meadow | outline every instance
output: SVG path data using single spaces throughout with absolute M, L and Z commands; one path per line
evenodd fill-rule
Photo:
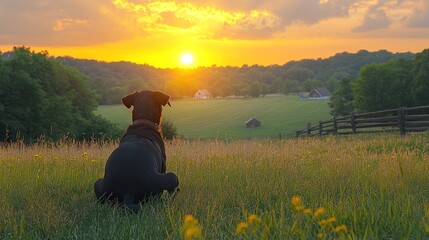
M 168 107 L 163 107 L 163 117 L 171 122 L 177 127 L 179 135 L 189 138 L 259 138 L 274 137 L 278 138 L 280 133 L 283 137 L 295 137 L 295 131 L 306 128 L 306 123 L 311 122 L 316 123 L 320 120 L 330 119 L 329 111 L 328 100 L 307 101 L 301 100 L 295 95 L 288 96 L 268 96 L 259 98 L 239 99 L 223 99 L 201 100 L 187 99 L 171 101 L 172 108 Z M 122 105 L 99 106 L 96 112 L 110 121 L 118 124 L 121 129 L 125 129 L 131 122 L 131 111 Z M 245 122 L 252 117 L 258 119 L 263 125 L 259 128 L 253 128 L 249 129 L 245 127 Z
M 0 239 L 237 239 L 429 239 L 429 134 L 403 136 L 389 135 L 288 139 L 218 140 L 175 140 L 166 144 L 168 162 L 167 169 L 179 174 L 181 191 L 174 196 L 163 195 L 161 199 L 154 199 L 143 205 L 139 214 L 97 203 L 93 193 L 93 182 L 103 175 L 105 161 L 117 142 L 96 142 L 78 143 L 71 140 L 64 140 L 58 143 L 41 142 L 31 146 L 20 143 L 0 145 Z

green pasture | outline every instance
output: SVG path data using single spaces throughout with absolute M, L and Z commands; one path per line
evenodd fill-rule
M 274 139 L 232 140 L 175 140 L 166 145 L 168 161 L 166 170 L 175 172 L 179 176 L 181 191 L 174 197 L 165 195 L 160 199 L 153 199 L 143 205 L 140 214 L 133 214 L 122 209 L 97 203 L 93 191 L 93 182 L 103 175 L 105 162 L 112 150 L 117 146 L 117 142 L 91 143 L 61 142 L 57 143 L 40 143 L 29 146 L 18 143 L 0 146 L 0 239 L 243 239 L 429 239 L 429 134 L 400 136 L 394 135 L 335 137 L 281 140 Z
M 164 107 L 162 116 L 172 122 L 177 128 L 180 135 L 190 138 L 242 138 L 265 137 L 278 137 L 280 133 L 284 137 L 290 137 L 295 136 L 295 131 L 306 128 L 308 122 L 316 123 L 320 120 L 326 120 L 330 118 L 329 111 L 328 100 L 301 100 L 296 96 L 272 96 L 268 97 L 245 99 L 228 99 L 196 100 L 192 99 L 184 100 L 176 100 L 171 102 L 172 107 Z M 131 111 L 122 105 L 115 105 L 111 106 L 100 106 L 96 112 L 109 120 L 117 124 L 124 129 L 131 123 Z M 253 116 L 263 124 L 260 128 L 249 129 L 245 127 L 245 122 Z

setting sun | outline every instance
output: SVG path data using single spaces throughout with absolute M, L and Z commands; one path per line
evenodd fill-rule
M 184 65 L 188 66 L 193 64 L 194 62 L 194 58 L 192 54 L 188 53 L 183 53 L 185 54 L 182 54 L 180 58 L 180 62 Z

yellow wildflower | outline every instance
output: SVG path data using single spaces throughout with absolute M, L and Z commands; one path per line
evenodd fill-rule
M 320 238 L 324 238 L 324 233 L 321 232 L 317 234 L 317 237 Z
M 85 151 L 82 155 L 83 158 L 86 159 L 88 158 L 88 153 L 86 152 Z
M 184 225 L 186 229 L 196 226 L 198 226 L 198 220 L 191 215 L 189 214 L 188 213 L 185 217 L 184 221 Z
M 245 235 L 246 233 L 246 231 L 249 226 L 249 224 L 245 222 L 241 222 L 237 225 L 236 229 L 236 233 L 241 235 Z
M 343 225 L 340 225 L 336 227 L 335 227 L 334 231 L 337 232 L 343 231 L 347 231 L 347 229 L 346 225 L 342 224 Z
M 318 221 L 318 224 L 321 226 L 325 225 L 329 225 L 336 221 L 336 218 L 335 217 L 331 217 L 327 219 L 325 219 Z
M 310 215 L 314 214 L 313 213 L 312 209 L 308 208 L 307 208 L 303 210 L 304 214 Z
M 327 224 L 327 221 L 325 220 L 321 220 L 317 222 L 319 226 L 322 226 Z
M 317 208 L 314 213 L 314 216 L 317 217 L 325 213 L 325 209 L 323 208 Z
M 185 239 L 190 239 L 201 238 L 202 233 L 201 229 L 197 226 L 194 226 L 190 227 L 191 228 L 185 230 Z
M 297 207 L 298 206 L 302 205 L 301 198 L 300 196 L 295 196 L 292 198 L 292 202 L 293 206 Z
M 249 215 L 247 219 L 249 224 L 252 225 L 252 224 L 261 222 L 261 218 L 258 216 L 254 214 L 250 214 L 252 215 Z
M 336 221 L 336 218 L 335 217 L 331 217 L 327 219 L 326 220 L 328 224 L 330 224 Z
M 300 212 L 301 211 L 305 208 L 304 207 L 303 205 L 300 205 L 295 207 L 296 211 Z
M 94 160 L 91 160 L 91 163 L 94 164 L 96 163 L 96 160 L 92 159 Z

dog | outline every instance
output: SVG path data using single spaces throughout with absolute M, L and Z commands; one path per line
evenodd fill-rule
M 171 107 L 169 100 L 169 96 L 159 91 L 150 91 L 146 90 L 131 94 L 122 98 L 122 102 L 128 109 L 133 105 L 132 117 L 133 123 L 128 128 L 120 141 L 119 145 L 111 154 L 106 163 L 105 168 L 104 178 L 99 179 L 95 182 L 94 187 L 95 194 L 98 200 L 102 203 L 107 201 L 114 202 L 129 209 L 134 212 L 138 212 L 140 208 L 140 204 L 149 198 L 159 196 L 166 190 L 171 193 L 178 189 L 179 183 L 176 173 L 166 172 L 166 157 L 163 139 L 159 128 L 161 121 L 162 107 L 167 104 Z

